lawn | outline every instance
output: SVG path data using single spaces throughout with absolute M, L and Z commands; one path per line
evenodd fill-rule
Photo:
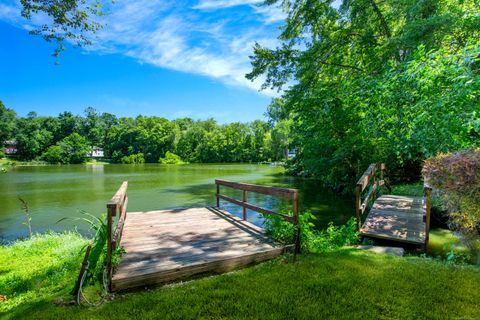
M 0 247 L 0 294 L 7 294 L 8 302 L 0 302 L 0 315 L 8 319 L 18 318 L 39 319 L 174 319 L 211 318 L 270 319 L 318 318 L 359 319 L 416 319 L 427 318 L 438 319 L 453 318 L 474 319 L 480 317 L 480 288 L 480 269 L 472 266 L 449 265 L 442 262 L 420 257 L 408 257 L 402 258 L 368 253 L 348 248 L 322 254 L 300 255 L 295 263 L 288 256 L 224 275 L 214 276 L 139 292 L 116 295 L 114 299 L 97 308 L 57 305 L 61 297 L 66 302 L 78 270 L 79 257 L 75 255 L 86 241 L 75 234 L 43 236 L 8 247 Z M 43 244 L 49 249 L 44 253 Z

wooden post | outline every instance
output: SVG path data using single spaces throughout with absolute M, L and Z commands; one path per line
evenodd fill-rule
M 358 184 L 357 183 L 356 189 L 355 208 L 356 212 L 357 226 L 357 231 L 361 230 L 360 229 L 361 223 L 361 214 L 360 210 L 361 204 L 361 191 L 362 185 Z
M 112 262 L 113 248 L 112 244 L 113 236 L 112 234 L 113 230 L 113 217 L 116 215 L 117 205 L 115 202 L 110 201 L 107 205 L 107 257 L 106 266 L 109 284 L 110 288 L 111 286 L 112 274 Z
M 216 184 L 216 204 L 217 208 L 221 207 L 219 206 L 220 202 L 219 204 L 220 200 L 219 202 L 220 198 L 219 200 L 220 189 L 220 185 L 218 184 Z
M 89 245 L 86 250 L 86 251 L 82 264 L 81 269 L 74 288 L 72 292 L 76 297 L 80 289 L 80 286 L 82 278 L 88 264 L 88 259 L 90 254 L 91 248 L 92 250 L 92 245 Z
M 300 228 L 299 215 L 298 191 L 295 191 L 293 195 L 293 210 L 295 230 L 295 249 L 294 253 L 296 254 L 301 252 L 301 245 L 300 240 L 301 242 L 301 236 L 300 232 L 301 232 Z
M 381 186 L 380 190 L 381 194 L 382 196 L 384 192 L 384 188 L 385 180 L 384 181 L 385 174 L 385 165 L 386 164 L 382 163 L 380 165 L 380 174 L 381 182 L 380 180 Z
M 425 202 L 425 240 L 424 251 L 426 252 L 429 239 L 430 222 L 431 210 L 431 196 L 432 190 L 429 186 L 425 186 L 424 188 Z
M 247 200 L 247 192 L 245 189 L 243 192 L 243 220 L 246 221 L 247 221 L 247 209 L 245 205 L 248 201 Z

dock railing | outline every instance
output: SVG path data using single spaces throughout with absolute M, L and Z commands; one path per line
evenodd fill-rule
M 383 194 L 385 183 L 385 164 L 381 163 L 372 163 L 363 174 L 358 181 L 356 187 L 355 208 L 356 212 L 357 226 L 357 231 L 360 230 L 362 223 L 362 218 L 367 209 L 369 204 L 374 202 L 378 196 Z M 368 190 L 367 194 L 363 197 L 363 193 Z M 366 187 L 371 186 L 370 189 Z
M 216 189 L 217 187 L 216 193 L 217 207 L 220 207 L 220 199 L 224 200 L 242 207 L 243 209 L 243 220 L 247 222 L 247 210 L 249 209 L 264 214 L 278 216 L 294 225 L 295 229 L 294 244 L 295 242 L 295 253 L 300 253 L 300 241 L 299 207 L 298 190 L 294 189 L 265 186 L 221 180 L 215 179 Z M 257 206 L 248 202 L 248 193 L 250 192 L 257 193 L 284 198 L 288 199 L 292 201 L 292 209 L 293 214 L 292 216 L 275 212 L 271 210 Z M 222 186 L 243 191 L 243 200 L 239 200 L 220 193 L 220 186 Z
M 124 181 L 116 193 L 107 204 L 107 255 L 106 268 L 108 276 L 109 285 L 111 286 L 112 275 L 113 271 L 112 258 L 113 254 L 120 242 L 126 217 L 128 201 L 127 192 L 128 182 Z M 118 217 L 118 221 L 115 226 L 115 217 Z

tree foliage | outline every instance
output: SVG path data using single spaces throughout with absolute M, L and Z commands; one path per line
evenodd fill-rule
M 57 43 L 57 47 L 52 55 L 58 57 L 61 52 L 65 50 L 65 41 L 71 42 L 75 45 L 81 47 L 88 45 L 92 43 L 91 36 L 103 27 L 97 19 L 105 14 L 103 10 L 101 1 L 93 0 L 20 0 L 22 7 L 22 16 L 27 19 L 31 19 L 35 15 L 40 15 L 46 18 L 47 22 L 31 30 L 30 34 L 35 35 L 39 35 L 48 42 L 53 41 Z
M 80 163 L 84 161 L 87 153 L 92 146 L 104 148 L 105 157 L 120 163 L 157 163 L 160 159 L 169 163 L 178 161 L 211 163 L 216 162 L 257 162 L 283 160 L 288 143 L 288 125 L 273 127 L 267 122 L 257 120 L 250 123 L 235 123 L 220 125 L 211 119 L 197 121 L 187 118 L 170 121 L 164 118 L 140 116 L 133 118 L 126 117 L 118 118 L 114 115 L 106 113 L 101 114 L 92 108 L 87 108 L 83 116 L 74 115 L 69 112 L 60 113 L 58 117 L 44 117 L 31 113 L 25 118 L 17 117 L 14 112 L 5 108 L 11 116 L 0 118 L 5 120 L 5 128 L 12 128 L 4 136 L 17 141 L 17 157 L 23 160 L 41 159 L 53 163 Z
M 253 71 L 246 76 L 251 79 L 265 76 L 264 88 L 283 90 L 282 98 L 272 102 L 268 112 L 275 122 L 291 120 L 291 140 L 300 150 L 291 169 L 297 173 L 318 176 L 328 185 L 341 188 L 352 184 L 370 162 L 385 161 L 396 175 L 419 176 L 423 159 L 442 151 L 478 145 L 479 122 L 480 8 L 474 0 L 401 0 L 343 0 L 339 8 L 332 6 L 333 1 L 267 0 L 266 4 L 281 4 L 288 16 L 279 38 L 280 45 L 273 49 L 256 44 L 252 61 Z

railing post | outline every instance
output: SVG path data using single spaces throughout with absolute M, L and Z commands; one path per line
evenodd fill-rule
M 112 271 L 112 265 L 113 245 L 112 240 L 113 234 L 112 236 L 113 228 L 113 217 L 116 215 L 117 205 L 115 202 L 109 202 L 107 205 L 107 256 L 106 267 L 110 290 L 111 290 Z
M 219 204 L 220 200 L 219 202 L 220 198 L 219 200 L 220 189 L 220 185 L 218 184 L 216 184 L 216 204 L 217 208 L 221 207 L 219 206 L 220 202 Z
M 301 234 L 299 218 L 299 214 L 298 191 L 295 191 L 293 195 L 293 213 L 295 229 L 295 249 L 294 254 L 300 253 L 301 249 Z
M 245 205 L 248 201 L 247 200 L 247 191 L 244 190 L 243 193 L 243 220 L 246 221 L 247 219 L 247 209 Z
M 384 181 L 385 174 L 385 165 L 386 164 L 382 163 L 380 165 L 380 175 L 381 179 L 380 184 L 381 182 L 381 186 L 380 190 L 382 196 L 384 192 L 384 188 L 385 180 Z
M 362 185 L 357 184 L 356 189 L 355 206 L 357 223 L 357 231 L 361 230 L 360 229 L 361 223 L 361 191 Z
M 424 251 L 426 252 L 429 239 L 430 220 L 431 212 L 431 196 L 432 190 L 429 186 L 425 186 L 424 188 L 425 204 L 425 216 L 426 214 L 425 221 L 425 240 Z

